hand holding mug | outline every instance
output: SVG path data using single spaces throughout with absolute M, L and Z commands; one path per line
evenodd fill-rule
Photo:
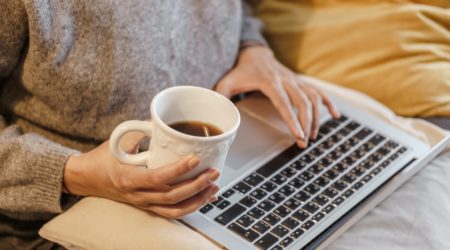
M 78 156 L 70 156 L 64 171 L 64 184 L 71 193 L 83 196 L 93 196 L 106 198 L 130 204 L 145 210 L 151 211 L 168 218 L 180 218 L 198 209 L 213 198 L 218 189 L 216 185 L 212 184 L 219 176 L 218 171 L 212 168 L 208 168 L 195 177 L 177 184 L 171 185 L 179 176 L 196 168 L 199 163 L 199 157 L 189 155 L 179 160 L 155 169 L 126 165 L 119 162 L 109 150 L 109 140 L 93 150 Z M 134 152 L 139 142 L 144 137 L 139 133 L 129 133 L 122 138 L 122 149 L 130 153 Z

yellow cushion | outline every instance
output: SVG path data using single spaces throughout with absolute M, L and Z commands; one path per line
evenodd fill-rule
M 262 0 L 255 6 L 256 14 L 265 21 L 267 38 L 279 59 L 295 71 L 310 75 L 362 91 L 387 105 L 398 114 L 406 116 L 450 116 L 450 1 L 446 0 L 409 1 L 341 0 Z

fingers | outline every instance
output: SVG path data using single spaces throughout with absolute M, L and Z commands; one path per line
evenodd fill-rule
M 308 98 L 302 90 L 297 84 L 289 82 L 289 83 L 284 84 L 291 101 L 295 106 L 297 110 L 297 118 L 300 122 L 303 130 L 305 134 L 305 139 L 297 142 L 298 146 L 302 148 L 307 147 L 308 142 L 308 138 L 310 134 L 311 128 L 312 113 L 311 112 L 311 104 Z
M 319 88 L 314 88 L 314 89 L 320 96 L 322 100 L 322 103 L 325 105 L 332 116 L 335 119 L 340 117 L 341 115 L 337 108 L 328 96 Z
M 176 180 L 180 176 L 188 172 L 193 169 L 198 165 L 199 161 L 198 157 L 190 155 L 187 156 L 182 158 L 177 162 L 153 169 L 151 169 L 140 167 L 133 167 L 127 166 L 122 170 L 126 173 L 120 177 L 121 179 L 118 185 L 123 189 L 133 190 L 140 189 L 168 189 L 170 183 Z
M 294 135 L 297 140 L 303 141 L 306 137 L 304 132 L 301 127 L 300 123 L 298 119 L 290 101 L 289 97 L 283 87 L 284 86 L 270 85 L 273 87 L 266 89 L 262 90 L 265 95 L 270 99 L 275 108 L 279 111 L 281 115 L 283 120 L 287 123 L 288 127 Z
M 316 92 L 314 88 L 310 88 L 309 86 L 305 84 L 302 88 L 304 92 L 307 96 L 309 100 L 312 105 L 312 114 L 313 112 L 312 119 L 311 128 L 310 139 L 314 140 L 317 138 L 320 124 L 320 108 L 322 101 L 321 96 Z
M 179 183 L 167 190 L 159 191 L 155 190 L 147 191 L 140 191 L 134 194 L 134 200 L 137 205 L 150 204 L 176 204 L 193 196 L 201 192 L 205 189 L 212 185 L 213 182 L 218 179 L 219 175 L 218 171 L 214 169 L 208 169 L 193 179 L 187 180 Z
M 218 186 L 212 185 L 200 192 L 194 196 L 175 205 L 150 205 L 142 208 L 152 211 L 164 217 L 177 219 L 182 217 L 197 210 L 211 199 L 212 196 L 218 192 Z

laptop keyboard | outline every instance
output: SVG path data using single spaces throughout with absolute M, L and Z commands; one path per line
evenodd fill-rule
M 258 248 L 265 249 L 284 249 L 329 215 L 346 200 L 350 198 L 385 169 L 402 154 L 406 152 L 407 148 L 392 140 L 342 115 L 341 119 L 330 119 L 320 128 L 318 138 L 315 142 L 311 142 L 307 149 L 300 149 L 295 144 L 224 192 L 219 196 L 217 201 L 207 204 L 199 210 L 206 216 L 215 208 L 221 212 L 211 217 L 214 221 L 230 230 Z

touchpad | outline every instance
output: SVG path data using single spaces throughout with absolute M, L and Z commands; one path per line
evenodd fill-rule
M 286 135 L 279 130 L 253 117 L 245 112 L 240 111 L 241 117 L 241 123 L 234 141 L 230 149 L 226 162 L 226 166 L 236 169 L 246 165 L 250 161 L 258 157 L 260 157 L 276 144 L 277 142 L 286 138 Z

